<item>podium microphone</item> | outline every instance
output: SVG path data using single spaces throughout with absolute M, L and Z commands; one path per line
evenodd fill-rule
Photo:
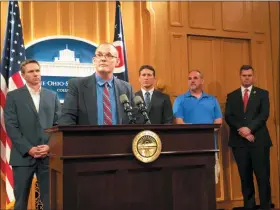
M 129 124 L 133 124 L 137 123 L 134 121 L 136 121 L 133 116 L 132 113 L 132 108 L 129 103 L 128 96 L 127 98 L 126 94 L 122 94 L 120 97 L 120 102 L 123 104 L 124 110 L 127 115 L 129 119 Z
M 138 106 L 140 113 L 144 116 L 145 124 L 151 124 L 150 120 L 147 113 L 147 109 L 141 97 L 139 96 L 134 96 L 136 97 L 132 100 L 134 100 L 134 104 Z

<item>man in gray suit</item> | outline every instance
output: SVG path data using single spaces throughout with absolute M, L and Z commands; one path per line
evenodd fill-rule
M 50 210 L 49 197 L 49 179 L 48 156 L 49 148 L 48 143 L 49 139 L 49 135 L 44 132 L 44 129 L 51 127 L 56 124 L 60 114 L 60 105 L 58 97 L 56 93 L 41 87 L 41 76 L 39 63 L 35 60 L 25 60 L 20 67 L 21 73 L 26 82 L 26 86 L 7 93 L 6 104 L 4 110 L 4 117 L 6 130 L 8 135 L 12 142 L 12 145 L 10 159 L 10 164 L 12 165 L 14 180 L 15 210 L 27 210 L 28 199 L 34 173 L 36 173 L 39 185 L 41 199 L 45 210 Z
M 119 95 L 126 94 L 130 103 L 132 102 L 133 95 L 132 86 L 127 82 L 120 80 L 113 76 L 114 69 L 119 63 L 118 51 L 111 43 L 104 43 L 97 47 L 93 61 L 96 71 L 93 75 L 87 77 L 70 79 L 68 85 L 68 92 L 67 92 L 62 110 L 62 115 L 59 121 L 59 125 L 107 125 L 126 124 L 128 123 L 128 119 L 123 109 L 123 106 L 120 102 Z

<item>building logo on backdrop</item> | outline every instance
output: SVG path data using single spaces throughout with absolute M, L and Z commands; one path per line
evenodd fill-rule
M 93 42 L 75 37 L 69 36 L 50 36 L 35 41 L 26 45 L 26 59 L 35 59 L 40 62 L 41 67 L 42 83 L 42 87 L 50 89 L 58 93 L 59 98 L 61 102 L 63 102 L 67 91 L 68 81 L 69 79 L 77 77 L 83 77 L 91 75 L 95 72 L 92 61 L 97 45 Z

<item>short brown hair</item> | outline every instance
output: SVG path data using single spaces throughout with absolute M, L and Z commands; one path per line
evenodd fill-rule
M 151 70 L 153 73 L 154 78 L 155 76 L 155 70 L 152 66 L 148 65 L 142 65 L 139 70 L 139 77 L 141 75 L 141 71 L 145 69 Z
M 34 63 L 38 65 L 40 69 L 40 65 L 38 61 L 34 59 L 26 59 L 28 60 L 24 60 L 20 65 L 20 70 L 22 74 L 25 73 L 24 68 L 27 64 Z
M 240 69 L 240 73 L 241 75 L 242 71 L 246 70 L 250 70 L 251 69 L 254 73 L 254 68 L 250 65 L 242 65 Z

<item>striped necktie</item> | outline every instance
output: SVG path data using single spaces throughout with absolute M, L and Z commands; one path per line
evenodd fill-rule
M 112 114 L 110 101 L 109 86 L 107 82 L 104 84 L 103 95 L 103 105 L 104 121 L 104 125 L 112 125 Z

